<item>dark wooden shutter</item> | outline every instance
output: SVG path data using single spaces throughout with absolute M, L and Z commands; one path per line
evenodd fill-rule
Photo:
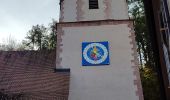
M 99 8 L 98 5 L 98 0 L 89 0 L 89 9 L 98 9 Z

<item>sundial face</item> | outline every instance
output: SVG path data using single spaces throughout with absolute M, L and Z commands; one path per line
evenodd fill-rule
M 82 45 L 82 65 L 84 66 L 99 65 L 108 65 L 109 63 L 109 55 L 108 46 L 108 42 L 83 42 Z

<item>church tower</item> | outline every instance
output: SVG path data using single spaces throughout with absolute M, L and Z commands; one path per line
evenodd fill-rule
M 127 4 L 126 0 L 60 0 L 60 20 L 57 26 L 58 33 L 57 34 L 57 55 L 56 66 L 62 68 L 70 68 L 71 72 L 70 81 L 69 100 L 143 100 L 143 96 L 140 78 L 138 66 L 138 61 L 137 57 L 135 39 L 135 35 L 133 29 L 133 21 L 129 20 Z

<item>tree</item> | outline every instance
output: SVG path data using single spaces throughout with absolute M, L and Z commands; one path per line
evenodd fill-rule
M 27 35 L 26 40 L 23 40 L 23 44 L 27 45 L 26 46 L 26 48 L 33 50 L 51 49 L 55 49 L 56 47 L 57 38 L 56 33 L 57 33 L 56 22 L 55 20 L 52 20 L 52 23 L 49 24 L 49 27 L 46 28 L 45 26 L 41 25 L 39 25 L 33 26 L 31 30 L 30 29 Z
M 30 48 L 34 50 L 35 46 L 35 34 L 32 30 L 30 31 L 29 31 L 26 38 L 28 41 L 24 40 L 23 43 L 24 44 Z
M 134 19 L 134 25 L 136 36 L 137 47 L 140 61 L 141 66 L 140 67 L 140 71 L 142 84 L 143 88 L 144 96 L 145 100 L 160 100 L 160 95 L 157 94 L 160 94 L 159 85 L 158 77 L 157 74 L 155 66 L 154 52 L 153 51 L 150 37 L 146 22 L 144 7 L 143 0 L 128 0 L 129 8 L 129 13 L 131 18 Z
M 10 36 L 5 40 L 4 41 L 1 45 L 0 43 L 0 50 L 5 51 L 12 51 L 21 50 L 19 51 L 24 50 L 25 50 L 25 46 L 21 43 L 18 43 L 14 37 Z
M 35 50 L 36 49 L 40 50 L 44 47 L 42 47 L 44 40 L 45 37 L 47 33 L 46 28 L 42 25 L 35 25 L 37 26 L 32 26 L 32 28 L 28 33 L 26 37 L 27 40 L 24 40 L 23 43 L 31 49 Z
M 57 40 L 57 29 L 56 25 L 57 21 L 56 22 L 53 18 L 52 23 L 49 24 L 50 28 L 50 31 L 49 40 L 50 38 L 49 43 L 50 41 L 49 49 L 53 49 L 56 48 Z

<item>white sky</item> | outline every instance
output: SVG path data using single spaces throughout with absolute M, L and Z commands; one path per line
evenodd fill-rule
M 18 42 L 24 39 L 29 29 L 30 30 L 32 26 L 32 25 L 41 24 L 39 25 L 44 24 L 46 27 L 51 21 L 52 23 L 52 19 L 58 20 L 59 12 L 59 0 L 0 0 L 0 43 L 1 43 L 7 39 L 10 35 L 18 41 Z

